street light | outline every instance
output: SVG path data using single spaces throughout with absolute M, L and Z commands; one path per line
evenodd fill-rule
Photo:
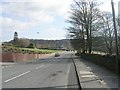
M 38 38 L 37 40 L 36 47 L 37 49 L 39 47 L 38 42 Z M 36 33 L 39 35 L 39 32 Z M 38 47 L 37 47 L 37 46 L 38 46 Z
M 116 50 L 116 70 L 118 75 L 119 73 L 119 68 L 118 70 L 119 66 L 118 68 L 119 64 L 118 55 L 119 55 L 118 48 L 118 41 L 117 30 L 116 26 L 115 13 L 113 0 L 111 0 L 112 11 L 113 17 L 114 30 L 115 36 L 115 40 L 116 48 L 115 46 Z

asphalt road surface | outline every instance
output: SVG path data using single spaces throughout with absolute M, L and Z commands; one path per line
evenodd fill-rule
M 71 52 L 64 52 L 58 57 L 52 57 L 44 59 L 36 60 L 30 62 L 20 63 L 7 66 L 9 67 L 2 68 L 2 88 L 47 88 L 45 87 L 54 88 L 78 88 L 78 85 L 77 80 L 73 63 L 71 58 L 73 53 Z

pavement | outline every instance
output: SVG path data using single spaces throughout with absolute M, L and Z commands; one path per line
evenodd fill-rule
M 61 53 L 60 57 L 53 57 L 41 59 L 36 60 L 29 62 L 20 63 L 14 64 L 9 65 L 9 67 L 2 68 L 2 86 L 3 90 L 10 88 L 14 89 L 17 88 L 17 90 L 20 88 L 28 89 L 29 90 L 33 88 L 39 90 L 43 89 L 44 88 L 52 88 L 52 89 L 53 90 L 53 88 L 65 88 L 63 89 L 66 90 L 68 88 L 78 88 L 78 85 L 76 76 L 74 66 L 72 60 L 72 56 L 71 58 L 72 53 L 70 52 L 63 52 L 65 53 Z
M 120 90 L 120 89 L 117 88 L 119 87 L 118 84 L 119 84 L 118 80 L 118 76 L 110 71 L 104 68 L 92 63 L 82 59 L 79 57 L 73 56 L 74 58 L 73 57 L 76 67 L 77 67 L 77 71 L 79 78 L 82 90 L 85 90 L 89 88 L 89 89 L 94 90 L 92 89 L 97 90 L 101 89 L 104 90 Z

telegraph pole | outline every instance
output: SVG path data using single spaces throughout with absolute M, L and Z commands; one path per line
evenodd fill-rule
M 116 50 L 116 70 L 117 74 L 119 74 L 119 70 L 117 69 L 119 69 L 118 65 L 119 67 L 118 63 L 119 65 L 118 54 L 119 56 L 118 47 L 118 41 L 117 30 L 116 26 L 115 13 L 113 0 L 111 0 L 112 12 L 113 16 L 113 20 L 114 30 L 115 36 L 115 40 L 116 48 L 115 46 Z

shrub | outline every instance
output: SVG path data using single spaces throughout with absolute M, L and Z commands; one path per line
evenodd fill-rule
M 29 48 L 35 48 L 35 45 L 32 43 L 30 43 L 28 47 Z

